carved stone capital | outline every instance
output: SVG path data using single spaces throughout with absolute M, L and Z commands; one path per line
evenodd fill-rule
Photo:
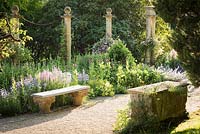
M 146 16 L 156 16 L 156 13 L 154 9 L 156 7 L 152 6 L 147 6 L 145 7 L 146 11 Z
M 18 17 L 19 15 L 19 7 L 16 5 L 14 5 L 11 9 L 12 14 L 14 17 Z
M 71 9 L 68 5 L 66 8 L 65 6 L 64 12 L 65 12 L 64 16 L 70 16 L 71 18 Z
M 111 8 L 107 8 L 106 10 L 106 14 L 105 17 L 108 18 L 112 18 L 112 9 Z

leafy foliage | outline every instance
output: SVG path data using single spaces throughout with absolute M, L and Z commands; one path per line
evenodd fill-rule
M 31 94 L 44 91 L 51 90 L 68 86 L 71 78 L 68 73 L 64 73 L 60 70 L 54 67 L 52 71 L 45 70 L 37 74 L 36 72 L 36 78 L 33 74 L 33 78 L 31 75 L 25 78 L 21 76 L 20 80 L 17 81 L 16 82 L 12 76 L 12 86 L 8 89 L 0 89 L 0 108 L 0 114 L 3 116 L 9 116 L 22 113 L 30 112 L 34 112 L 38 111 L 38 106 L 33 103 L 33 98 L 32 100 Z M 64 105 L 73 103 L 72 102 L 72 98 L 67 95 L 62 95 L 64 96 L 60 96 L 56 97 L 56 103 L 54 103 L 52 107 L 64 106 Z M 5 92 L 3 93 L 1 93 L 1 92 Z
M 120 131 L 125 128 L 128 124 L 131 118 L 130 119 L 130 115 L 131 111 L 129 107 L 126 108 L 122 110 L 119 110 L 118 113 L 117 120 L 115 124 L 114 125 L 114 131 Z
M 190 79 L 195 86 L 200 86 L 200 79 L 199 74 L 200 70 L 199 66 L 200 64 L 199 53 L 200 49 L 199 45 L 200 37 L 200 18 L 199 9 L 200 5 L 200 1 L 196 0 L 187 1 L 187 0 L 180 1 L 162 0 L 156 0 L 155 3 L 158 11 L 165 21 L 170 23 L 174 30 L 171 40 L 173 48 L 177 51 L 178 55 L 178 57 L 180 60 L 183 66 L 186 70 Z
M 4 61 L 2 65 L 2 72 L 0 72 L 0 88 L 9 89 L 11 84 L 12 84 L 12 81 L 13 77 L 16 81 L 20 81 L 21 77 L 23 77 L 24 78 L 29 76 L 30 75 L 35 76 L 35 74 L 40 72 L 46 69 L 47 70 L 52 70 L 53 67 L 57 67 L 64 71 L 65 71 L 66 68 L 64 62 L 60 59 L 59 58 L 54 60 L 52 59 L 37 63 L 36 64 L 31 62 L 27 63 L 22 63 L 18 65 L 14 65 L 11 63 Z
M 163 76 L 161 75 L 151 68 L 142 64 L 136 64 L 134 59 L 131 54 L 131 53 L 121 41 L 120 41 L 115 44 L 112 45 L 109 51 L 109 56 L 111 61 L 105 61 L 101 60 L 96 62 L 97 63 L 90 63 L 89 70 L 89 76 L 91 81 L 92 79 L 92 83 L 96 83 L 97 84 L 101 82 L 99 81 L 109 81 L 110 84 L 113 85 L 115 94 L 116 93 L 126 93 L 127 89 L 147 84 L 158 82 L 163 80 Z M 91 92 L 93 97 L 95 96 L 95 91 L 97 95 L 99 91 L 99 90 L 95 88 L 93 88 Z
M 108 52 L 109 57 L 112 62 L 115 62 L 119 64 L 126 65 L 126 62 L 132 63 L 131 64 L 132 66 L 133 64 L 132 64 L 133 62 L 134 63 L 134 59 L 131 53 L 128 48 L 124 45 L 122 41 L 119 40 L 115 42 L 111 47 Z
M 65 6 L 70 6 L 72 9 L 72 50 L 73 54 L 82 53 L 80 54 L 92 52 L 93 45 L 105 36 L 105 19 L 103 19 L 105 12 L 106 8 L 111 7 L 113 11 L 113 27 L 112 25 L 113 38 L 119 38 L 123 40 L 133 55 L 138 61 L 142 61 L 142 57 L 144 56 L 144 46 L 141 45 L 141 42 L 145 40 L 145 6 L 149 4 L 149 2 L 145 0 L 135 1 L 137 0 L 128 0 L 123 2 L 119 0 L 111 1 L 106 1 L 96 0 L 92 1 L 74 0 L 36 0 L 32 1 L 22 0 L 21 1 L 15 0 L 3 0 L 3 3 L 1 5 L 3 11 L 10 12 L 12 5 L 17 4 L 20 8 L 20 13 L 23 17 L 20 19 L 24 24 L 23 28 L 28 30 L 28 34 L 35 39 L 28 46 L 32 51 L 34 60 L 40 60 L 44 58 L 54 57 L 60 56 L 64 58 L 66 53 L 66 49 L 64 35 L 64 25 L 61 16 L 63 16 Z M 165 38 L 170 35 L 169 29 L 167 25 L 161 18 L 157 17 L 157 28 L 156 33 L 159 41 L 162 47 L 157 47 L 163 50 L 163 46 L 169 46 Z
M 22 62 L 27 60 L 31 59 L 31 56 L 29 50 L 25 48 L 25 43 L 30 40 L 32 40 L 32 38 L 31 37 L 26 35 L 26 30 L 20 30 L 22 29 L 16 30 L 13 28 L 16 23 L 17 22 L 12 21 L 8 22 L 8 16 L 4 16 L 6 17 L 0 18 L 0 53 L 0 60 L 5 59 L 5 58 L 13 56 L 13 58 L 17 59 L 17 60 Z M 15 35 L 18 34 L 21 39 L 16 38 L 14 35 Z
M 109 61 L 108 58 L 109 60 L 108 54 L 87 54 L 83 55 L 78 55 L 75 57 L 74 66 L 75 67 L 76 67 L 78 72 L 82 72 L 83 70 L 87 73 L 89 73 L 89 69 L 91 68 L 89 68 L 91 64 L 95 64 L 93 65 L 95 66 L 104 61 L 105 62 Z
M 26 1 L 28 0 L 2 0 L 0 6 L 1 11 L 0 16 L 0 37 L 7 37 L 5 38 L 1 38 L 0 43 L 0 59 L 3 59 L 8 57 L 13 56 L 12 59 L 14 59 L 18 61 L 19 62 L 23 62 L 27 60 L 30 60 L 31 58 L 29 50 L 25 48 L 25 42 L 32 40 L 32 38 L 26 34 L 28 32 L 25 30 L 21 30 L 24 29 L 24 28 L 21 23 L 19 24 L 23 27 L 20 27 L 20 30 L 17 30 L 12 27 L 16 24 L 15 23 L 12 18 L 13 18 L 13 15 L 11 14 L 11 10 L 14 5 L 17 5 L 19 8 L 21 14 L 27 13 L 28 10 L 29 16 L 33 16 L 31 14 L 36 8 L 40 7 L 41 3 L 43 3 L 42 0 Z M 13 35 L 18 34 L 19 34 L 20 40 Z M 16 17 L 18 17 L 20 18 L 20 22 L 22 17 L 20 15 Z
M 144 65 L 138 64 L 140 65 L 136 65 L 138 66 L 128 68 L 124 68 L 121 66 L 118 67 L 117 76 L 117 86 L 121 88 L 125 88 L 126 89 L 131 88 L 148 84 L 155 83 L 161 81 L 163 81 L 163 76 L 158 73 L 152 69 Z
M 60 17 L 64 14 L 64 10 L 65 6 L 70 6 L 72 9 L 72 16 L 73 14 L 72 23 L 72 50 L 76 55 L 76 52 L 85 53 L 92 50 L 93 46 L 97 41 L 105 36 L 105 21 L 102 17 L 105 15 L 105 11 L 107 7 L 111 7 L 113 11 L 114 18 L 113 19 L 113 38 L 119 37 L 125 41 L 127 45 L 136 56 L 139 57 L 140 53 L 135 40 L 144 35 L 144 11 L 143 9 L 145 1 L 138 1 L 130 0 L 123 2 L 119 0 L 115 1 L 105 1 L 97 0 L 93 1 L 73 0 L 60 0 L 56 1 L 50 0 L 48 2 L 40 4 L 41 6 L 36 5 L 31 12 L 23 12 L 25 15 L 25 17 L 39 24 L 49 24 L 51 21 L 50 25 L 33 25 L 29 23 L 25 22 L 24 28 L 28 29 L 29 33 L 35 40 L 28 46 L 33 50 L 34 59 L 38 59 L 51 56 L 56 57 L 61 51 L 65 51 L 64 38 L 63 23 Z M 35 3 L 40 3 L 39 0 Z M 128 9 L 132 11 L 128 11 Z
M 111 85 L 109 81 L 105 80 L 91 80 L 90 82 L 89 80 L 89 85 L 91 89 L 90 90 L 88 96 L 91 98 L 98 96 L 114 96 L 115 93 L 114 90 L 113 86 Z
M 15 93 L 11 94 L 5 97 L 0 96 L 0 113 L 5 116 L 12 116 L 21 112 L 22 109 L 21 108 L 19 99 L 16 97 L 17 96 L 13 94 Z

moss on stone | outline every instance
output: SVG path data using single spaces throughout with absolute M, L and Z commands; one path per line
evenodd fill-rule
M 133 94 L 131 95 L 132 103 L 135 105 L 132 105 L 132 117 L 133 117 L 137 120 L 142 120 L 142 118 L 138 118 L 142 115 L 146 115 L 153 116 L 157 118 L 157 120 L 161 121 L 165 120 L 169 118 L 175 118 L 184 116 L 186 113 L 185 105 L 187 100 L 187 84 L 182 84 L 182 83 L 166 81 L 167 82 L 163 82 L 144 86 L 144 88 L 142 89 L 142 87 L 136 88 L 135 93 L 133 89 L 132 92 Z M 143 91 L 142 92 L 138 91 L 139 89 L 143 90 Z

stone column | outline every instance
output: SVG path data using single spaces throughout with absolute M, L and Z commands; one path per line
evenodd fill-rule
M 156 18 L 156 14 L 154 8 L 154 6 L 148 6 L 144 7 L 146 8 L 146 41 L 151 40 L 151 39 L 154 40 L 155 38 L 155 34 Z M 150 51 L 149 47 L 146 52 L 145 61 L 145 63 L 150 64 L 153 60 L 153 53 L 151 49 Z
M 112 38 L 112 16 L 113 18 L 112 13 L 112 9 L 111 8 L 107 8 L 106 11 L 106 17 L 105 15 L 106 19 L 106 41 L 108 38 Z
M 11 25 L 11 30 L 12 34 L 15 39 L 19 39 L 19 29 L 20 25 L 19 20 L 19 7 L 16 5 L 14 5 L 11 10 L 12 14 L 12 17 L 10 21 Z
M 65 7 L 64 11 L 65 13 L 63 17 L 64 17 L 65 29 L 65 35 L 66 49 L 67 55 L 66 59 L 67 57 L 66 61 L 67 59 L 67 65 L 68 67 L 66 68 L 70 69 L 71 63 L 71 19 L 72 17 L 71 12 L 71 8 L 69 7 Z
M 146 35 L 146 39 L 148 39 L 153 38 L 153 40 L 155 36 L 155 32 L 156 18 L 156 14 L 154 8 L 154 6 L 147 6 L 145 7 L 146 9 L 146 28 L 147 32 Z

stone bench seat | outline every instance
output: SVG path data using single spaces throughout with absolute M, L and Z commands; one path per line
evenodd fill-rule
M 40 109 L 40 112 L 43 113 L 47 113 L 51 112 L 50 108 L 52 103 L 56 102 L 55 101 L 55 97 L 61 95 L 69 94 L 73 97 L 73 101 L 74 105 L 78 106 L 82 104 L 83 97 L 87 95 L 89 87 L 90 86 L 86 86 L 76 85 L 77 86 L 72 86 L 64 88 L 58 89 L 47 91 L 36 93 L 35 93 L 31 95 L 33 98 L 34 103 L 38 104 Z

